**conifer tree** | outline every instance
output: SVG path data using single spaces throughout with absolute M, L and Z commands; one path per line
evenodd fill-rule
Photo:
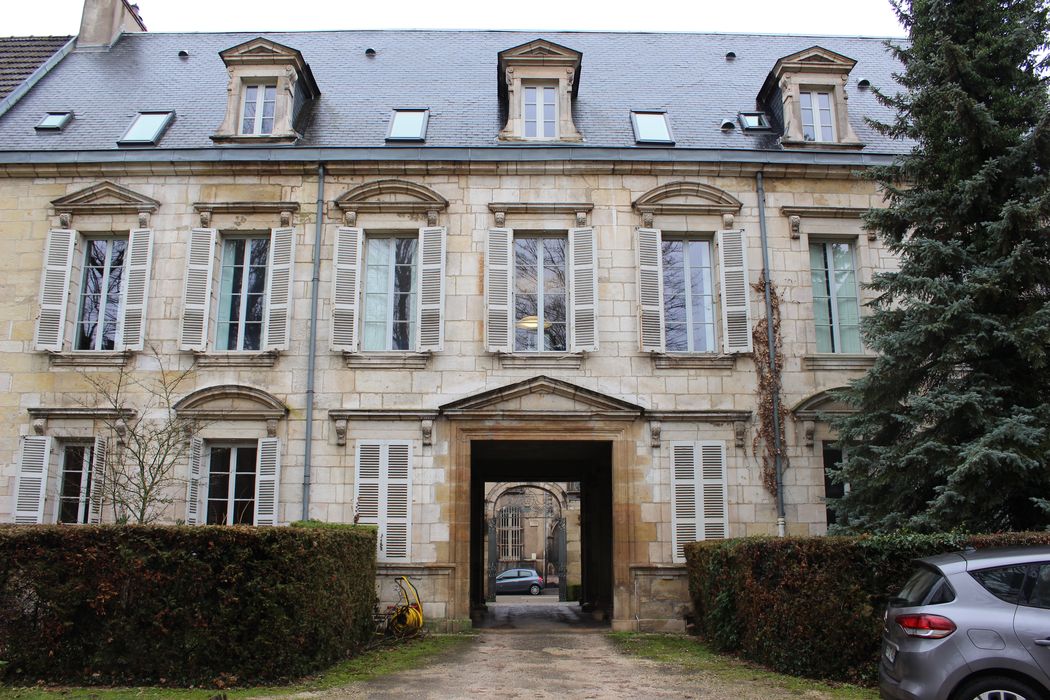
M 1047 87 L 1047 0 L 895 0 L 894 7 L 910 38 L 891 49 L 903 64 L 898 92 L 885 86 L 881 99 L 896 110 L 893 122 L 876 126 L 881 132 L 913 144 L 909 154 L 871 173 L 887 194 L 888 208 L 869 213 L 865 222 L 899 258 L 899 270 L 876 275 L 871 287 L 875 299 L 862 328 L 867 346 L 879 354 L 873 368 L 842 395 L 858 411 L 836 423 L 849 458 L 832 477 L 851 486 L 836 508 L 852 530 L 881 531 L 900 529 L 993 531 L 1040 528 L 1050 525 L 1050 123 Z

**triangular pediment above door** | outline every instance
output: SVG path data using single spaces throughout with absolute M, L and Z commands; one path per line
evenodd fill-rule
M 642 415 L 644 407 L 564 381 L 544 376 L 538 376 L 523 381 L 489 390 L 445 404 L 440 409 L 441 414 L 450 417 L 532 418 L 595 417 L 635 418 Z

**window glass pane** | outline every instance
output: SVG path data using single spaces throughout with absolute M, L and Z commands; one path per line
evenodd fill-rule
M 800 92 L 800 105 L 804 139 L 808 141 L 812 141 L 816 139 L 814 127 L 814 119 L 811 93 L 807 92 Z
M 666 120 L 666 115 L 663 113 L 657 113 L 635 112 L 634 114 L 638 132 L 637 139 L 641 141 L 670 141 L 670 135 Z
M 127 241 L 118 239 L 93 239 L 86 242 L 82 287 L 80 295 L 75 350 L 111 350 L 115 348 L 116 330 L 121 303 L 121 293 L 124 259 Z
M 821 139 L 824 141 L 833 141 L 832 117 L 829 93 L 818 93 L 819 116 L 821 127 Z
M 537 134 L 537 104 L 536 100 L 537 96 L 537 89 L 534 87 L 526 87 L 524 91 L 524 107 L 525 137 L 535 137 Z
M 242 125 L 241 134 L 251 134 L 255 133 L 255 118 L 256 104 L 258 97 L 258 86 L 250 85 L 245 87 Z
M 1043 564 L 1038 566 L 1030 597 L 1029 595 L 1028 605 L 1041 608 L 1050 609 L 1050 564 Z
M 555 122 L 556 118 L 555 91 L 554 87 L 545 87 L 543 91 L 544 95 L 543 117 L 544 121 L 544 131 L 543 136 L 553 138 L 556 134 L 556 129 Z
M 1027 567 L 1023 565 L 1012 566 L 973 572 L 971 574 L 978 582 L 983 587 L 998 598 L 1009 603 L 1017 603 L 1019 594 L 1024 583 Z
M 397 350 L 411 350 L 414 342 L 417 238 L 372 238 L 367 241 L 367 269 L 364 317 L 364 349 L 372 351 Z
M 393 117 L 393 123 L 391 127 L 390 138 L 422 139 L 425 135 L 423 130 L 426 119 L 426 112 L 421 110 L 395 110 Z
M 147 113 L 139 114 L 122 140 L 126 142 L 142 142 L 149 143 L 154 142 L 159 138 L 160 132 L 167 122 L 171 114 L 166 112 L 164 113 Z
M 50 113 L 45 116 L 37 126 L 36 128 L 47 129 L 60 129 L 66 122 L 69 119 L 70 113 L 66 112 L 60 113 Z

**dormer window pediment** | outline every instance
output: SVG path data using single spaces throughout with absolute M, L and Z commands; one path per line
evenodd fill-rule
M 226 65 L 229 77 L 227 110 L 222 123 L 211 138 L 218 143 L 294 143 L 302 136 L 295 128 L 303 108 L 308 101 L 318 97 L 320 92 L 311 70 L 299 50 L 259 37 L 220 52 L 220 56 Z
M 780 58 L 769 74 L 759 94 L 759 101 L 781 112 L 784 132 L 780 142 L 785 148 L 858 149 L 864 147 L 849 122 L 847 85 L 849 74 L 856 64 L 855 60 L 819 46 L 815 46 Z
M 572 120 L 572 100 L 577 96 L 582 58 L 582 53 L 543 39 L 537 40 L 500 52 L 498 64 L 500 100 L 506 105 L 508 118 L 499 135 L 501 141 L 581 142 L 583 138 Z

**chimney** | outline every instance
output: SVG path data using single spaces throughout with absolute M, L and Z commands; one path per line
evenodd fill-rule
M 80 30 L 77 39 L 77 48 L 93 48 L 97 50 L 106 50 L 125 32 L 143 32 L 147 30 L 138 12 L 138 6 L 125 0 L 85 0 Z

